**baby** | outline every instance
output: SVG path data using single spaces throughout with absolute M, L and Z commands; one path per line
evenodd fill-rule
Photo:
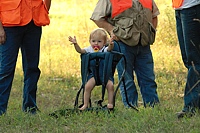
M 75 35 L 73 39 L 73 37 L 69 36 L 69 41 L 73 44 L 76 51 L 81 54 L 87 53 L 100 52 L 108 52 L 112 51 L 112 50 L 114 46 L 113 40 L 108 41 L 108 39 L 106 31 L 102 28 L 96 28 L 98 29 L 93 30 L 90 34 L 89 40 L 90 46 L 87 47 L 82 49 L 78 44 Z M 91 91 L 92 91 L 96 84 L 95 78 L 94 77 L 92 73 L 91 73 L 87 82 L 85 85 L 84 98 L 84 105 L 78 109 L 83 110 L 84 110 L 88 107 L 89 101 L 91 95 Z M 106 86 L 108 93 L 108 101 L 107 108 L 109 109 L 113 109 L 113 105 L 114 87 L 114 78 L 112 77 L 110 77 L 108 81 Z M 108 46 L 106 46 L 108 42 L 109 42 Z

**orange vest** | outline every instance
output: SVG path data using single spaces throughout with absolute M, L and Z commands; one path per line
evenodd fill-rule
M 132 0 L 124 0 L 126 1 L 122 0 L 110 0 L 110 1 L 112 5 L 112 18 L 113 18 L 117 15 L 121 13 L 127 9 L 132 7 Z M 144 7 L 149 9 L 152 10 L 152 0 L 139 0 L 139 1 L 143 6 Z
M 33 20 L 36 25 L 39 26 L 44 26 L 49 24 L 50 22 L 49 16 L 48 15 L 48 11 L 44 2 L 42 1 L 44 0 L 0 0 L 0 20 L 3 26 L 9 27 L 12 26 L 23 26 L 27 24 L 32 20 Z
M 172 0 L 172 7 L 174 8 L 178 8 L 182 6 L 183 0 Z

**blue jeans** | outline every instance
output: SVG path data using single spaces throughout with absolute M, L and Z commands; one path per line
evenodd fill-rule
M 200 79 L 200 32 L 200 23 L 196 21 L 192 20 L 195 19 L 193 18 L 200 19 L 200 5 L 198 5 L 187 9 L 179 10 L 181 11 L 177 10 L 175 12 L 177 33 L 183 62 L 185 66 L 188 70 L 187 78 L 184 95 L 184 106 L 183 111 L 189 111 L 194 112 L 196 107 L 200 108 L 200 98 L 199 93 L 200 95 L 200 83 L 199 83 L 195 85 Z
M 37 109 L 36 100 L 37 83 L 40 75 L 40 69 L 38 68 L 39 62 L 40 43 L 41 35 L 41 27 L 35 26 L 32 20 L 30 23 L 24 26 L 16 27 L 4 27 L 4 29 L 6 33 L 6 41 L 4 44 L 0 45 L 0 115 L 1 115 L 6 112 L 9 98 L 13 81 L 16 64 L 17 59 L 19 50 L 21 47 L 22 58 L 24 77 L 23 98 L 23 105 L 22 107 L 23 111 L 29 111 L 34 114 Z
M 115 41 L 115 50 L 117 45 L 119 47 L 118 51 L 120 51 L 125 55 L 126 61 L 125 83 L 124 87 L 122 83 L 120 86 L 120 90 L 123 102 L 126 107 L 130 107 L 127 103 L 124 89 L 126 88 L 128 100 L 129 103 L 134 106 L 138 106 L 138 94 L 134 80 L 134 73 L 136 74 L 139 87 L 140 87 L 140 91 L 142 95 L 144 106 L 154 106 L 154 104 L 159 102 L 159 100 L 156 89 L 157 89 L 157 85 L 155 81 L 154 66 L 154 64 L 152 54 L 150 49 L 150 45 L 144 46 L 139 45 L 132 47 L 127 45 L 122 42 L 118 42 L 119 46 Z M 119 78 L 120 80 L 123 71 L 124 69 L 124 60 L 122 60 L 118 63 L 117 67 Z

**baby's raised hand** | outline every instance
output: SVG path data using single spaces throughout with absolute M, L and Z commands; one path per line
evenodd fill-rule
M 74 38 L 70 36 L 68 38 L 71 43 L 73 44 L 77 44 L 76 36 L 74 36 Z

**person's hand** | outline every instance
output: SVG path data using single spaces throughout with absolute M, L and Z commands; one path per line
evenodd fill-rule
M 109 41 L 109 45 L 114 45 L 114 38 L 112 36 Z
M 73 44 L 77 44 L 76 36 L 74 36 L 74 38 L 70 36 L 68 38 L 71 43 Z
M 110 34 L 110 38 L 113 40 L 119 41 L 118 37 L 112 32 L 114 31 L 111 31 Z
M 197 21 L 200 22 L 200 19 L 198 19 L 194 18 L 193 21 Z
M 4 42 L 5 44 L 6 39 L 6 35 L 2 25 L 0 23 L 0 44 L 1 46 Z
M 114 40 L 115 39 L 111 38 L 108 40 L 109 46 L 108 44 L 108 49 L 107 49 L 109 52 L 113 50 L 114 46 Z

